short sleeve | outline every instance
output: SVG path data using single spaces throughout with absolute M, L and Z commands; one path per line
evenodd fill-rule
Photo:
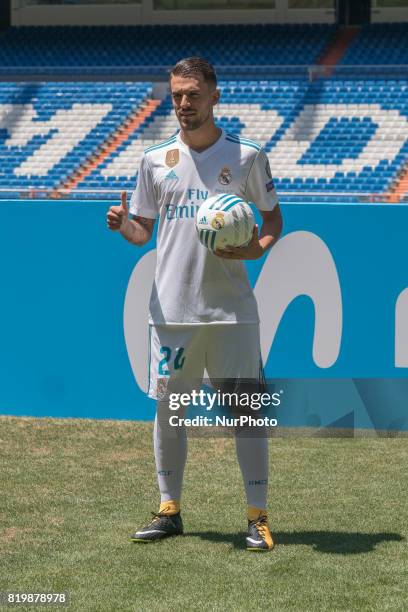
M 159 212 L 154 184 L 151 170 L 145 155 L 143 155 L 141 159 L 138 175 L 137 184 L 136 188 L 133 192 L 131 197 L 129 210 L 132 215 L 137 215 L 143 217 L 154 219 L 159 216 Z
M 247 201 L 253 202 L 260 211 L 271 211 L 278 203 L 278 198 L 275 187 L 270 168 L 269 161 L 264 150 L 262 148 L 257 154 L 253 162 L 248 175 L 245 193 Z

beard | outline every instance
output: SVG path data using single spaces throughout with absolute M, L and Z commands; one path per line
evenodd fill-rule
M 206 116 L 200 115 L 195 115 L 180 117 L 178 119 L 181 126 L 183 130 L 188 131 L 193 131 L 198 129 L 204 125 L 208 120 L 210 116 L 210 109 Z

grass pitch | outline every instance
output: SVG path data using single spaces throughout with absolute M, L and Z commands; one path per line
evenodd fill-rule
M 153 544 L 133 544 L 127 536 L 145 522 L 158 505 L 150 423 L 1 417 L 0 591 L 69 592 L 69 610 L 128 611 L 209 610 L 406 610 L 408 605 L 408 442 L 407 438 L 361 438 L 355 439 L 277 438 L 270 441 L 270 520 L 277 547 L 270 553 L 251 554 L 244 549 L 246 527 L 244 493 L 232 439 L 190 438 L 183 502 L 184 536 Z M 26 611 L 40 608 L 21 606 Z

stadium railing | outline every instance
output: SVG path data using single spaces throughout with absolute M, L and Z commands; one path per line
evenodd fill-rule
M 408 65 L 383 65 L 316 65 L 308 67 L 308 72 L 309 80 L 312 81 L 321 78 L 328 78 L 372 80 L 373 79 L 403 79 L 408 77 Z
M 105 80 L 162 80 L 167 79 L 172 67 L 171 65 L 151 66 L 147 67 L 142 65 L 128 66 L 108 65 L 102 66 L 81 66 L 77 65 L 69 66 L 2 66 L 0 68 L 0 78 L 10 80 L 44 80 L 71 77 L 76 80 L 96 80 L 101 77 Z M 306 65 L 290 66 L 263 65 L 255 66 L 244 65 L 240 66 L 231 65 L 225 66 L 216 66 L 217 73 L 220 78 L 267 78 L 310 78 L 310 67 Z
M 327 78 L 352 79 L 403 79 L 408 77 L 408 65 L 387 65 L 382 65 L 251 65 L 217 65 L 216 70 L 219 78 L 224 79 L 238 78 L 244 80 L 256 78 L 267 80 L 272 79 L 306 79 L 310 81 Z M 0 65 L 0 79 L 7 81 L 14 80 L 48 80 L 71 79 L 88 81 L 97 80 L 124 80 L 128 81 L 137 80 L 147 80 L 162 81 L 167 79 L 172 67 L 168 65 L 146 67 L 142 65 L 128 66 L 58 66 L 8 66 Z
M 408 194 L 401 196 L 392 196 L 382 193 L 342 192 L 312 191 L 287 191 L 278 189 L 278 193 L 280 201 L 285 204 L 308 203 L 348 203 L 352 204 L 357 203 L 361 204 L 384 203 L 403 204 L 408 203 Z M 120 201 L 121 189 L 57 189 L 35 188 L 31 189 L 7 188 L 0 188 L 0 200 L 85 200 L 89 201 L 114 200 Z
M 282 66 L 267 65 L 263 66 L 215 66 L 219 79 L 231 79 L 250 80 L 255 78 L 265 80 L 305 79 L 311 82 L 320 79 L 363 79 L 367 80 L 386 79 L 408 79 L 408 64 L 393 65 L 386 64 L 379 66 L 314 65 Z M 0 79 L 4 81 L 52 81 L 65 80 L 88 81 L 163 81 L 168 79 L 172 66 L 164 65 L 162 66 L 29 66 L 0 66 Z

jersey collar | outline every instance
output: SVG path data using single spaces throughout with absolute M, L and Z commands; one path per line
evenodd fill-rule
M 183 142 L 180 135 L 180 131 L 178 131 L 177 136 L 177 140 L 180 147 L 185 151 L 192 157 L 197 160 L 201 160 L 207 157 L 212 154 L 216 151 L 221 147 L 225 140 L 225 132 L 221 127 L 221 134 L 217 141 L 212 145 L 203 151 L 202 152 L 198 152 L 191 148 Z

